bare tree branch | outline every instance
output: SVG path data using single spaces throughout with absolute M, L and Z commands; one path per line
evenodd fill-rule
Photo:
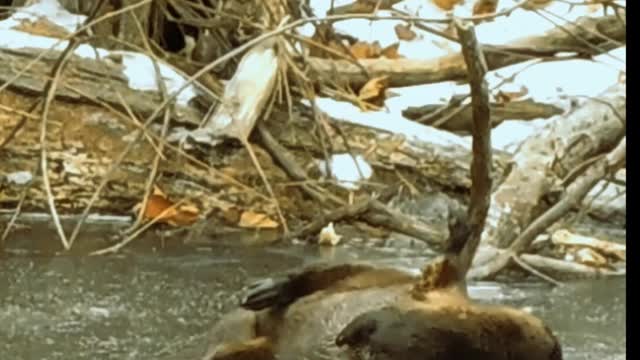
M 491 170 L 492 158 L 491 135 L 491 115 L 488 86 L 485 76 L 487 71 L 487 67 L 483 52 L 477 40 L 472 23 L 462 23 L 458 21 L 454 21 L 462 47 L 462 54 L 466 64 L 471 91 L 473 120 L 472 127 L 473 139 L 472 143 L 473 159 L 471 165 L 471 174 L 472 182 L 468 214 L 471 230 L 471 234 L 459 255 L 460 275 L 466 274 L 470 266 L 480 241 L 490 203 L 490 198 L 492 183 Z
M 538 58 L 553 58 L 560 53 L 572 52 L 586 58 L 617 48 L 619 43 L 626 43 L 626 28 L 615 14 L 598 18 L 582 17 L 575 23 L 567 26 L 563 29 L 555 28 L 537 36 L 526 37 L 507 45 L 483 45 L 489 71 Z M 319 73 L 321 79 L 339 79 L 347 81 L 355 86 L 362 85 L 371 77 L 388 76 L 390 87 L 408 86 L 458 80 L 463 80 L 467 78 L 465 62 L 461 53 L 428 60 L 396 59 L 361 59 L 358 67 L 348 61 L 308 58 L 309 65 Z M 608 41 L 603 38 L 609 38 L 616 41 Z M 362 72 L 362 67 L 366 68 L 366 73 Z

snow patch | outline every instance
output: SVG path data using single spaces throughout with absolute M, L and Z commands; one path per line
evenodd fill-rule
M 0 46 L 11 49 L 32 48 L 62 51 L 67 47 L 68 41 L 25 33 L 11 29 L 26 20 L 36 21 L 39 17 L 45 17 L 50 21 L 73 33 L 86 20 L 85 16 L 72 14 L 67 11 L 55 0 L 40 0 L 32 5 L 17 10 L 11 17 L 0 22 Z M 128 79 L 129 86 L 133 89 L 146 91 L 150 90 L 158 91 L 154 67 L 151 59 L 147 55 L 126 51 L 111 51 L 84 44 L 75 49 L 74 54 L 83 58 L 96 59 L 104 58 L 111 54 L 116 54 L 121 56 L 123 60 L 123 73 Z M 181 75 L 169 66 L 158 61 L 161 75 L 170 94 L 177 92 L 186 82 L 186 78 Z M 180 105 L 186 105 L 196 94 L 194 85 L 189 85 L 175 97 Z
M 330 169 L 333 176 L 338 182 L 338 185 L 347 189 L 355 190 L 360 187 L 359 181 L 369 179 L 373 174 L 373 169 L 361 155 L 355 155 L 353 158 L 350 154 L 346 153 L 344 154 L 337 154 L 332 156 L 330 162 Z M 322 160 L 315 160 L 322 174 L 326 177 L 326 162 Z M 360 172 L 362 173 L 362 177 L 360 176 Z
M 28 6 L 17 9 L 12 15 L 11 17 L 0 22 L 0 28 L 5 29 L 9 29 L 20 24 L 23 21 L 35 21 L 40 18 L 45 17 L 52 22 L 62 27 L 70 32 L 75 32 L 78 27 L 85 21 L 86 16 L 73 14 L 64 9 L 57 0 L 40 0 Z

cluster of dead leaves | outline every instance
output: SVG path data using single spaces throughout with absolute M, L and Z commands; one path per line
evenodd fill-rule
M 199 219 L 200 211 L 197 206 L 190 204 L 185 201 L 173 202 L 167 196 L 158 186 L 154 186 L 153 193 L 149 196 L 143 216 L 144 220 L 154 220 L 158 223 L 164 223 L 175 227 L 192 225 Z M 223 216 L 226 221 L 234 225 L 242 228 L 265 229 L 274 229 L 278 227 L 279 223 L 273 220 L 266 214 L 249 210 L 242 211 L 235 207 L 231 206 L 223 211 Z M 142 203 L 138 203 L 132 210 L 138 212 L 142 206 Z
M 378 41 L 370 43 L 351 38 L 345 35 L 337 34 L 329 24 L 320 24 L 316 26 L 314 34 L 310 40 L 312 44 L 309 48 L 309 56 L 334 59 L 354 58 L 355 59 L 375 59 L 380 58 L 397 59 L 403 57 L 398 53 L 399 43 L 395 43 L 383 48 Z

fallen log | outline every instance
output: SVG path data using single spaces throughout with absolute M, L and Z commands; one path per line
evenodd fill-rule
M 562 53 L 573 53 L 586 58 L 612 50 L 626 43 L 626 27 L 624 22 L 614 15 L 596 18 L 584 17 L 569 25 L 552 29 L 541 35 L 523 38 L 508 45 L 482 45 L 489 71 L 527 61 L 537 57 L 552 58 Z M 308 58 L 309 65 L 319 74 L 319 78 L 334 82 L 338 79 L 355 87 L 360 87 L 373 77 L 388 76 L 389 87 L 401 87 L 449 81 L 465 80 L 467 75 L 466 68 L 462 55 L 460 53 L 427 60 L 401 59 L 360 59 L 357 64 L 344 60 L 331 60 L 312 57 Z
M 617 171 L 624 163 L 626 120 L 626 106 L 625 85 L 619 84 L 609 89 L 597 99 L 590 99 L 583 106 L 566 116 L 558 116 L 540 133 L 532 136 L 523 143 L 519 152 L 515 155 L 512 167 L 505 180 L 492 195 L 491 206 L 482 241 L 485 246 L 509 249 L 511 253 L 522 253 L 538 234 L 566 214 L 574 206 L 578 204 L 595 184 L 611 171 Z M 477 262 L 471 276 L 480 278 L 493 275 L 507 264 L 511 255 L 507 253 L 490 260 L 484 264 Z M 549 202 L 557 192 L 563 193 L 563 197 L 553 208 Z M 537 217 L 548 210 L 546 220 Z M 612 151 L 605 158 L 600 155 Z M 591 165 L 585 168 L 584 163 Z M 575 169 L 580 169 L 577 175 Z M 596 157 L 597 161 L 590 160 Z
M 515 101 L 502 104 L 494 103 L 490 104 L 491 110 L 491 126 L 494 128 L 506 120 L 530 120 L 542 118 L 549 118 L 562 113 L 563 109 L 553 105 L 537 102 L 530 100 Z M 447 111 L 437 117 L 430 117 L 429 115 L 446 105 L 423 105 L 425 106 L 410 107 L 402 111 L 402 115 L 407 118 L 412 120 L 416 120 L 426 125 L 430 125 L 440 129 L 465 135 L 471 134 L 472 114 L 471 107 L 467 106 L 461 111 L 455 114 L 442 124 L 439 124 L 440 117 L 449 116 Z M 427 121 L 419 121 L 424 118 Z

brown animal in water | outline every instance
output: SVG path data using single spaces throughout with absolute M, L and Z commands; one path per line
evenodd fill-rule
M 464 280 L 460 278 L 454 255 L 470 232 L 466 227 L 454 222 L 451 232 L 449 252 L 427 266 L 419 277 L 404 271 L 365 264 L 316 265 L 278 278 L 267 279 L 254 285 L 240 308 L 222 318 L 214 328 L 210 346 L 203 360 L 238 360 L 243 359 L 266 360 L 322 359 L 419 360 L 487 359 L 510 360 L 562 360 L 561 348 L 556 338 L 541 320 L 525 312 L 507 307 L 476 304 L 467 298 Z

